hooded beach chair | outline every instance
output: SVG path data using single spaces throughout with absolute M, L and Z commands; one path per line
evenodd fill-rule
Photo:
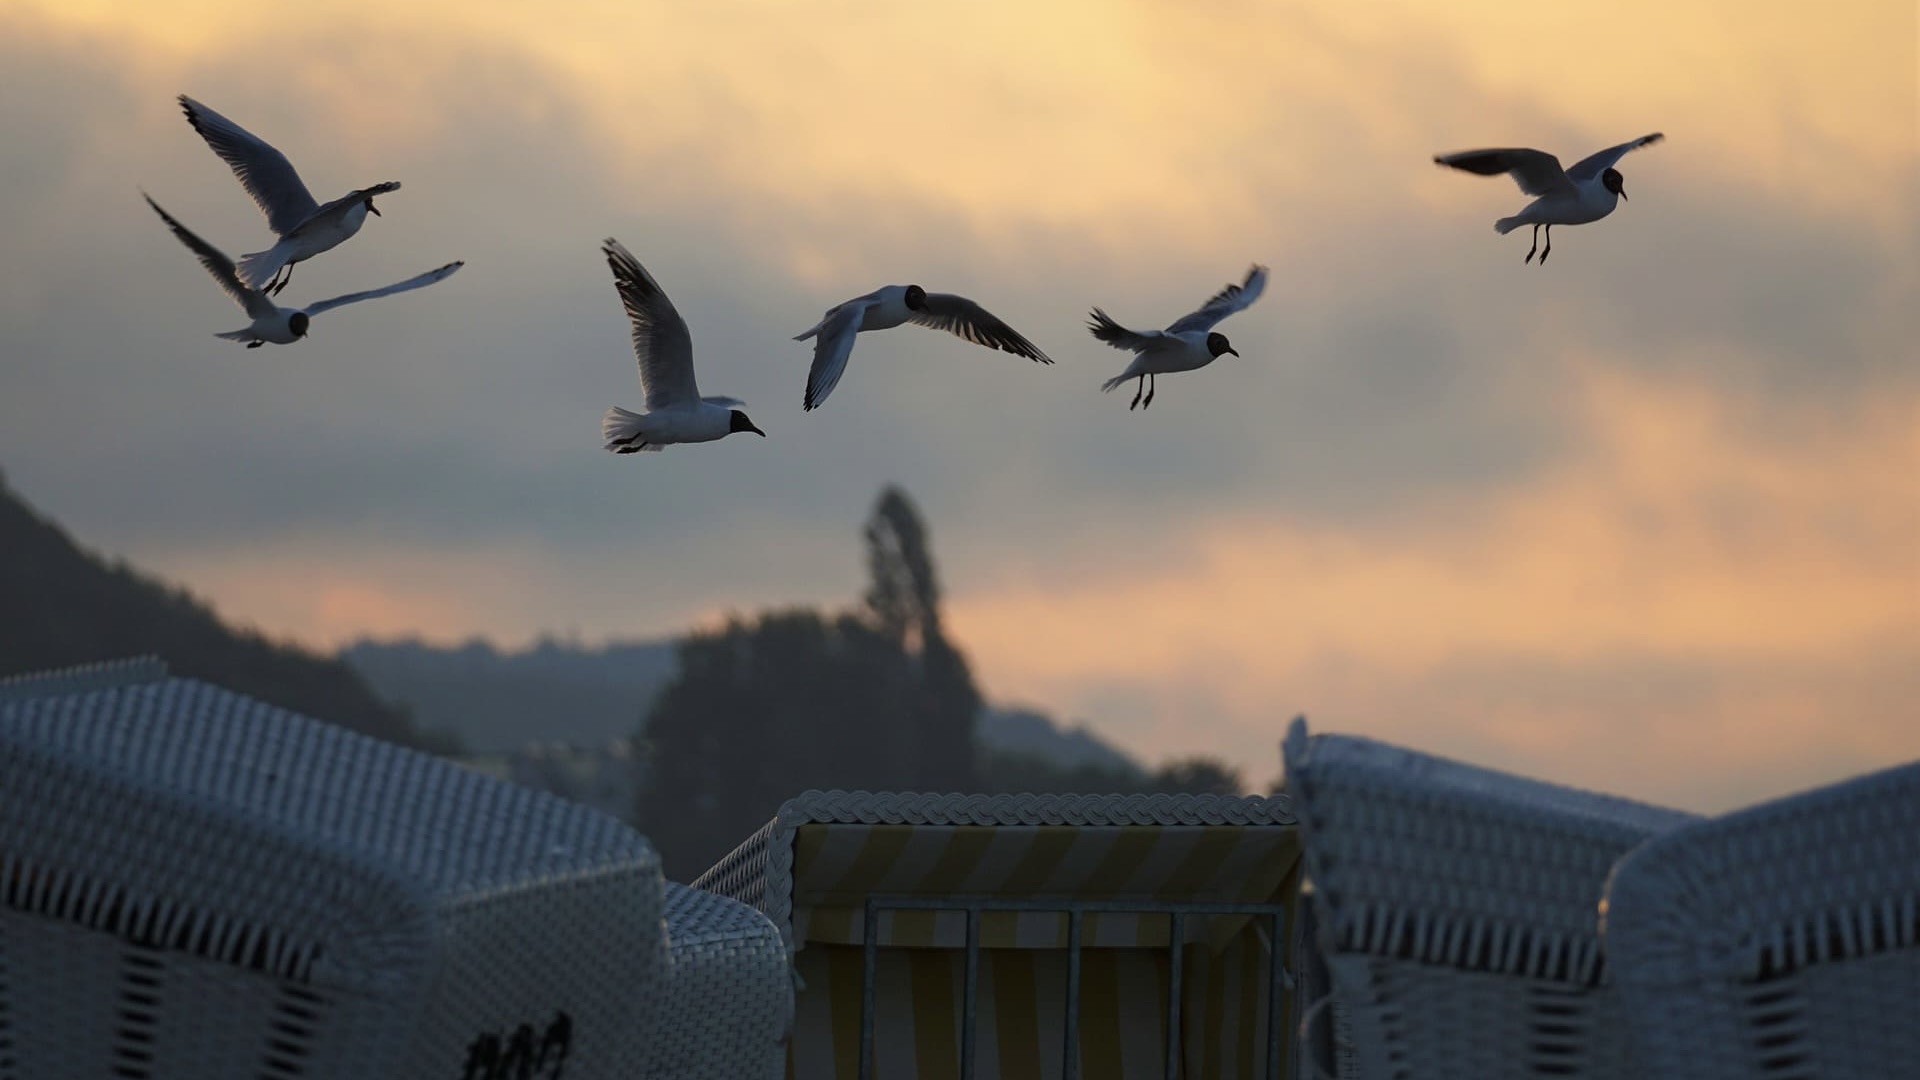
M 1611 984 L 1597 929 L 1599 901 L 1614 861 L 1646 839 L 1696 820 L 1694 816 L 1478 768 L 1361 738 L 1331 735 L 1309 737 L 1303 720 L 1294 721 L 1284 743 L 1286 784 L 1301 824 L 1320 955 L 1332 984 L 1330 1000 L 1309 1005 L 1308 1026 L 1330 1025 L 1337 1076 L 1369 1080 L 1640 1076 L 1628 1055 L 1619 996 Z
M 852 1080 L 912 1076 L 1215 1080 L 1293 1076 L 1298 836 L 1286 798 L 1176 795 L 948 795 L 810 791 L 782 805 L 774 819 L 694 883 L 758 907 L 779 928 L 800 982 L 787 1074 L 798 1080 Z
M 169 677 L 157 661 L 136 661 L 0 683 L 0 1076 L 15 1080 L 362 1080 L 384 1078 L 627 1080 L 647 1076 L 668 970 L 659 864 L 647 841 L 617 821 L 560 799 L 495 781 L 438 758 L 368 738 L 195 680 Z
M 1910 764 L 1704 821 L 1650 840 L 1619 862 L 1606 894 L 1604 939 L 1645 1076 L 1678 1080 L 1846 1080 L 1920 1076 L 1920 764 Z

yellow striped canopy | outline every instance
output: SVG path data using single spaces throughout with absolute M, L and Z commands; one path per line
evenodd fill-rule
M 856 1080 L 858 1068 L 866 903 L 872 897 L 1075 901 L 1281 903 L 1289 906 L 1280 961 L 1291 971 L 1292 907 L 1298 889 L 1299 837 L 1285 798 L 1186 796 L 936 796 L 812 792 L 784 806 L 778 818 L 695 884 L 761 905 L 787 938 L 800 982 L 787 1074 L 797 1080 Z M 1061 912 L 989 911 L 982 913 L 975 1047 L 977 1077 L 1060 1077 L 1063 1061 L 1068 920 Z M 964 911 L 884 910 L 878 915 L 874 1077 L 958 1077 L 966 920 Z M 1082 1077 L 1158 1078 L 1164 1075 L 1170 921 L 1164 913 L 1104 912 L 1083 915 L 1079 1022 Z M 1187 915 L 1183 920 L 1181 1038 L 1185 1078 L 1260 1077 L 1267 1045 L 1269 921 L 1263 917 Z M 1283 1063 L 1292 1033 L 1282 1031 Z

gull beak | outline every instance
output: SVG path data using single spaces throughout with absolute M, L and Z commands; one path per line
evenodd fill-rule
M 1238 357 L 1242 356 L 1234 348 L 1229 347 L 1224 351 Z
M 1622 200 L 1625 201 L 1629 201 L 1626 193 L 1623 186 L 1619 193 Z
M 755 426 L 749 421 L 748 428 L 754 433 L 759 435 L 764 438 L 766 437 L 766 433 Z
M 368 211 L 376 216 L 383 216 L 383 215 L 372 202 L 370 199 L 367 204 Z

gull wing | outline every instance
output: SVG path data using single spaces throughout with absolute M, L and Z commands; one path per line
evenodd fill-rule
M 1566 172 L 1575 182 L 1593 179 L 1617 163 L 1619 159 L 1632 150 L 1661 141 L 1665 135 L 1655 132 L 1598 152 L 1578 162 Z
M 954 294 L 928 293 L 925 298 L 926 310 L 910 312 L 908 320 L 918 325 L 948 332 L 970 342 L 1022 356 L 1044 364 L 1053 363 L 1041 350 L 1003 321 L 969 299 Z
M 819 326 L 813 359 L 809 372 L 803 399 L 803 408 L 809 411 L 819 406 L 833 390 L 842 377 L 866 310 L 874 301 L 863 298 L 844 303 L 832 311 Z
M 630 323 L 632 345 L 638 361 L 641 382 L 648 410 L 694 405 L 700 402 L 694 371 L 690 333 L 684 321 L 657 282 L 617 240 L 609 237 L 602 245 Z
M 1573 184 L 1555 156 L 1539 150 L 1524 148 L 1494 148 L 1437 155 L 1433 160 L 1438 164 L 1485 176 L 1509 174 L 1525 194 L 1538 197 L 1554 194 L 1573 194 Z
M 233 260 L 195 234 L 171 216 L 148 195 L 142 192 L 144 198 L 184 245 L 193 251 L 204 268 L 246 312 L 250 317 L 257 318 L 273 314 L 277 307 L 259 291 L 249 288 L 239 281 Z
M 464 260 L 458 260 L 400 282 L 376 289 L 352 293 L 312 303 L 301 309 L 310 316 L 314 316 L 332 309 L 366 300 L 374 299 L 429 286 L 450 277 L 464 265 Z
M 178 99 L 190 124 L 216 154 L 225 160 L 267 218 L 270 226 L 277 234 L 286 235 L 318 211 L 318 205 L 288 160 L 281 152 L 225 117 L 182 93 Z
M 1226 317 L 1250 306 L 1263 292 L 1268 276 L 1268 268 L 1255 264 L 1250 269 L 1242 284 L 1229 284 L 1197 310 L 1181 318 L 1167 328 L 1171 334 L 1209 330 Z
M 1090 332 L 1095 338 L 1116 348 L 1139 353 L 1176 340 L 1171 333 L 1163 331 L 1133 331 L 1122 326 L 1113 320 L 1102 309 L 1095 307 L 1092 311 L 1088 327 Z

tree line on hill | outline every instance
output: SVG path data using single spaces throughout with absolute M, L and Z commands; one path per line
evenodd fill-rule
M 298 712 L 396 743 L 443 753 L 457 752 L 458 741 L 443 733 L 422 730 L 403 708 L 383 700 L 343 661 L 227 626 L 207 604 L 120 561 L 111 562 L 77 545 L 59 526 L 41 516 L 0 479 L 0 645 L 0 677 L 149 654 L 161 656 L 172 675 L 202 679 Z
M 883 490 L 863 531 L 870 585 L 859 603 L 846 611 L 786 610 L 733 619 L 717 630 L 692 633 L 674 643 L 670 666 L 658 647 L 602 649 L 599 692 L 659 685 L 649 706 L 636 689 L 626 729 L 635 733 L 639 796 L 632 816 L 681 878 L 696 875 L 771 818 L 781 802 L 809 788 L 1005 792 L 1238 792 L 1242 778 L 1216 761 L 1196 757 L 1147 771 L 1087 740 L 1097 751 L 1070 765 L 1046 754 L 994 745 L 978 737 L 984 701 L 965 657 L 942 623 L 940 587 L 928 527 L 905 491 Z M 196 678 L 379 738 L 452 756 L 463 749 L 451 730 L 422 728 L 405 705 L 383 698 L 355 668 L 342 660 L 227 626 L 207 604 L 147 574 L 83 549 L 0 480 L 0 677 L 146 654 L 159 655 L 175 675 Z M 537 663 L 547 686 L 585 691 L 595 667 L 560 649 Z M 539 694 L 534 714 L 552 715 L 553 700 Z M 467 659 L 487 670 L 491 652 Z M 606 662 L 634 668 L 609 677 Z
M 1227 794 L 1243 790 L 1237 772 L 1204 757 L 1175 762 L 1151 773 L 1094 765 L 1070 768 L 1036 755 L 984 748 L 974 733 L 983 700 L 965 657 L 943 627 L 938 576 L 926 524 L 906 493 L 891 486 L 882 492 L 864 529 L 869 586 L 860 605 L 850 611 L 786 610 L 730 620 L 717 630 L 692 633 L 678 644 L 678 673 L 656 697 L 640 731 L 638 766 L 646 771 L 635 819 L 661 852 L 670 876 L 694 876 L 771 819 L 781 802 L 807 788 L 987 792 L 1095 792 L 1186 791 Z

